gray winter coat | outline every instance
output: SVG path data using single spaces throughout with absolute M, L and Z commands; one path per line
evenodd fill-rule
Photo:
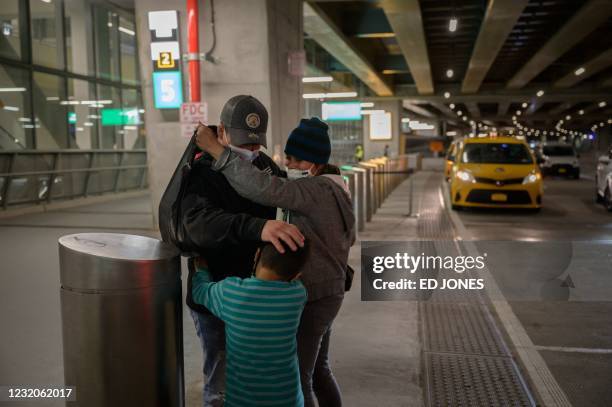
M 228 148 L 212 166 L 213 170 L 221 171 L 238 194 L 261 205 L 281 207 L 290 210 L 290 222 L 297 226 L 305 237 L 309 248 L 306 261 L 302 271 L 302 281 L 308 291 L 308 302 L 344 292 L 346 272 L 349 250 L 355 240 L 355 220 L 350 196 L 345 188 L 341 177 L 336 175 L 328 175 L 309 177 L 291 181 L 284 178 L 276 177 L 261 171 L 248 162 L 241 159 Z

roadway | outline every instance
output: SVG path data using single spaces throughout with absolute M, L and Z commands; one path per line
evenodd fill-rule
M 455 213 L 465 229 L 461 237 L 466 240 L 474 240 L 481 251 L 497 252 L 507 264 L 497 264 L 491 269 L 509 305 L 556 380 L 574 406 L 595 406 L 612 405 L 612 318 L 612 279 L 609 272 L 612 268 L 612 215 L 594 201 L 594 179 L 588 170 L 586 175 L 578 180 L 555 178 L 544 178 L 544 204 L 540 213 L 527 213 L 519 211 L 489 210 L 464 210 Z

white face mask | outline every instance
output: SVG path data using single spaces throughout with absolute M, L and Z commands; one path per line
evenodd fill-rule
M 236 153 L 243 159 L 251 162 L 255 160 L 258 156 L 259 154 L 259 150 L 252 151 L 247 149 L 242 148 L 231 145 L 229 145 L 229 148 Z
M 310 170 L 294 169 L 287 168 L 286 170 L 287 174 L 287 178 L 290 180 L 294 180 L 311 176 Z

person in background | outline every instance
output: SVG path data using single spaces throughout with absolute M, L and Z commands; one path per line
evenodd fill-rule
M 302 390 L 306 407 L 314 407 L 317 400 L 319 406 L 336 407 L 342 405 L 340 389 L 332 373 L 328 357 L 332 325 L 343 301 L 347 271 L 347 265 L 349 250 L 355 240 L 355 219 L 349 191 L 337 168 L 328 164 L 331 148 L 327 125 L 317 118 L 301 119 L 299 126 L 289 134 L 285 149 L 288 180 L 259 170 L 241 160 L 234 152 L 220 144 L 210 129 L 204 126 L 198 126 L 196 144 L 215 159 L 212 169 L 221 172 L 240 195 L 260 204 L 285 208 L 288 221 L 296 225 L 304 235 L 309 246 L 302 272 L 301 279 L 308 292 L 308 300 L 302 315 L 297 338 Z
M 306 258 L 307 245 L 295 252 L 285 246 L 283 255 L 271 244 L 266 244 L 256 254 L 254 276 L 247 278 L 229 277 L 214 283 L 205 261 L 198 260 L 192 286 L 193 301 L 204 306 L 224 322 L 227 347 L 226 390 L 225 407 L 275 406 L 286 407 L 302 407 L 304 402 L 300 384 L 296 335 L 301 316 L 307 297 L 305 288 L 297 278 Z
M 222 174 L 212 169 L 213 158 L 208 154 L 203 154 L 194 164 L 187 183 L 185 197 L 181 204 L 182 220 L 187 237 L 198 249 L 198 253 L 207 259 L 209 272 L 214 282 L 229 276 L 248 278 L 251 273 L 254 254 L 262 242 L 270 242 L 280 250 L 284 250 L 279 241 L 283 240 L 292 250 L 303 243 L 303 236 L 295 226 L 275 219 L 276 208 L 256 203 L 239 195 L 228 182 Z M 285 175 L 270 157 L 259 151 L 260 147 L 266 145 L 266 134 L 268 115 L 264 106 L 253 96 L 240 95 L 230 98 L 223 108 L 216 137 L 220 145 L 231 150 L 236 158 L 253 168 L 278 176 Z M 223 407 L 225 390 L 225 335 L 223 322 L 202 305 L 194 302 L 191 295 L 192 279 L 195 271 L 192 257 L 188 262 L 189 270 L 187 300 L 204 355 L 203 368 L 204 377 L 203 402 L 204 407 Z
M 384 157 L 389 157 L 389 145 L 387 145 L 389 144 L 385 145 L 384 150 L 384 154 L 383 152 Z
M 364 157 L 364 150 L 362 145 L 360 144 L 359 143 L 356 147 L 355 152 L 355 160 L 358 162 L 362 161 Z

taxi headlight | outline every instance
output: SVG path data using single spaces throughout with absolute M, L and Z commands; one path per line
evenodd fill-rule
M 463 170 L 459 170 L 458 172 L 457 170 L 456 177 L 459 179 L 464 182 L 470 182 L 474 183 L 476 181 L 475 180 L 471 172 Z
M 540 178 L 540 173 L 536 172 L 532 172 L 525 177 L 524 178 L 522 184 L 528 184 L 537 182 Z

